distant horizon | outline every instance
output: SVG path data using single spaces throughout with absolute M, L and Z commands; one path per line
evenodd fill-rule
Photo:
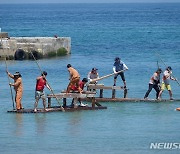
M 157 3 L 161 4 L 170 3 L 168 4 L 175 3 L 180 3 L 180 2 L 65 2 L 67 3 L 61 2 L 29 2 L 25 3 L 17 2 L 11 3 L 5 2 L 1 3 L 0 1 L 0 4 L 136 4 L 136 3 L 140 4 L 138 3 L 147 4 L 145 3 L 150 4 L 159 4 Z

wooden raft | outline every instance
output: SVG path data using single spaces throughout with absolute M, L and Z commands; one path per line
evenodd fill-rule
M 95 97 L 96 92 L 90 92 L 86 91 L 81 94 L 76 92 L 66 94 L 65 92 L 61 92 L 61 93 L 53 95 L 54 94 L 51 94 L 47 95 L 48 101 L 48 109 L 47 107 L 45 112 L 45 110 L 41 108 L 37 109 L 37 112 L 34 112 L 34 109 L 28 109 L 14 110 L 8 111 L 6 112 L 15 113 L 45 113 L 50 112 L 65 111 L 71 111 L 88 110 L 92 110 L 107 109 L 107 107 L 102 106 L 98 103 L 96 102 Z M 72 107 L 68 106 L 64 107 L 64 111 L 61 107 L 62 106 L 51 106 L 51 99 L 54 98 L 60 99 L 69 98 L 75 99 L 82 98 L 87 98 L 91 100 L 91 106 L 83 106 L 83 107 L 78 105 L 74 107 Z
M 116 90 L 124 90 L 124 98 L 128 97 L 127 96 L 127 91 L 129 90 L 123 87 L 117 86 L 105 86 L 102 84 L 89 84 L 87 87 L 88 92 L 90 90 L 91 91 L 99 89 L 100 91 L 100 93 L 99 98 L 103 98 L 103 91 L 106 90 L 112 90 L 112 99 L 115 98 L 116 98 Z

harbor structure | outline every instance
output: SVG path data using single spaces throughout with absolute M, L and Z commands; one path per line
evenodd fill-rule
M 33 59 L 32 54 L 33 52 L 34 57 L 37 59 L 46 58 L 50 57 L 61 56 L 71 54 L 71 38 L 69 37 L 59 37 L 55 35 L 56 36 L 50 37 L 9 37 L 7 32 L 0 32 L 0 57 L 1 59 L 5 57 L 8 59 L 21 60 L 29 59 Z

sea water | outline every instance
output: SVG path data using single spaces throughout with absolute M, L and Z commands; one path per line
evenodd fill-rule
M 98 68 L 99 75 L 102 76 L 112 73 L 112 69 L 115 57 L 119 56 L 129 68 L 125 73 L 127 84 L 129 98 L 143 98 L 148 86 L 149 79 L 158 66 L 164 70 L 167 66 L 171 66 L 175 77 L 180 79 L 180 4 L 172 4 L 167 4 L 42 4 L 0 5 L 0 26 L 2 30 L 8 32 L 10 37 L 18 37 L 23 36 L 34 37 L 38 36 L 49 37 L 56 35 L 60 37 L 71 37 L 72 43 L 72 54 L 67 56 L 49 59 L 38 60 L 41 69 L 48 72 L 47 79 L 56 94 L 66 88 L 69 81 L 69 75 L 66 66 L 69 63 L 78 70 L 82 78 L 87 77 L 88 72 L 94 67 Z M 68 154 L 87 153 L 123 154 L 156 153 L 179 153 L 180 149 L 150 149 L 151 143 L 180 143 L 179 127 L 180 113 L 174 109 L 180 106 L 179 101 L 173 102 L 168 101 L 160 103 L 140 102 L 121 102 L 123 103 L 107 102 L 101 104 L 108 107 L 106 110 L 69 112 L 60 112 L 44 114 L 15 114 L 7 113 L 7 110 L 12 110 L 12 101 L 7 76 L 5 72 L 6 67 L 4 61 L 0 61 L 0 114 L 0 153 L 4 153 L 8 154 L 15 153 L 21 154 L 42 153 L 64 153 Z M 22 75 L 24 89 L 22 105 L 26 108 L 33 108 L 34 104 L 34 93 L 36 81 L 36 77 L 40 75 L 39 69 L 35 61 L 8 61 L 8 70 L 12 73 L 19 71 Z M 173 81 L 171 83 L 174 99 L 180 98 L 180 88 L 177 82 Z M 113 76 L 98 82 L 108 86 L 113 86 Z M 104 97 L 111 97 L 111 91 L 105 90 Z M 155 99 L 155 93 L 153 89 L 148 98 Z M 168 99 L 169 95 L 166 90 L 161 97 Z M 123 97 L 123 91 L 117 91 L 117 97 Z M 122 86 L 123 84 L 120 78 L 117 78 L 117 85 Z M 52 105 L 58 105 L 57 101 L 53 99 Z M 42 107 L 42 103 L 40 100 L 38 107 Z M 46 89 L 46 94 L 51 93 Z

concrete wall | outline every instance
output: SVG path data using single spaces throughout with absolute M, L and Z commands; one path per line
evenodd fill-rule
M 0 57 L 5 57 L 3 56 L 10 57 L 8 56 L 15 57 L 16 52 L 20 49 L 28 53 L 31 51 L 37 51 L 37 52 L 42 54 L 44 58 L 45 57 L 46 57 L 49 52 L 54 52 L 56 53 L 59 48 L 64 48 L 67 50 L 67 54 L 70 54 L 71 52 L 71 38 L 69 37 L 15 37 L 7 38 L 1 37 L 0 46 Z

